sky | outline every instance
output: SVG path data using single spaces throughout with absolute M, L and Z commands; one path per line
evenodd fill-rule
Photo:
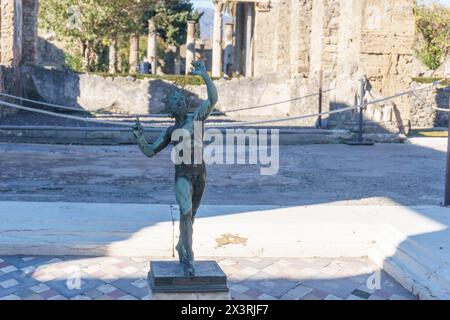
M 450 6 L 450 0 L 440 0 L 435 2 L 439 2 L 446 5 Z M 424 0 L 424 2 L 429 3 L 434 2 L 433 0 Z
M 211 0 L 192 0 L 193 3 L 195 8 L 201 7 L 214 8 L 213 1 Z
M 212 8 L 214 7 L 213 2 L 212 0 L 192 0 L 193 3 L 196 8 L 199 7 L 205 7 Z M 439 2 L 446 5 L 450 6 L 450 0 L 422 0 L 429 3 L 435 1 Z

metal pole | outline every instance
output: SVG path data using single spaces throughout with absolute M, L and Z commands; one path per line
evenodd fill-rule
M 449 112 L 448 135 L 448 142 L 447 157 L 446 172 L 446 176 L 445 195 L 445 199 L 444 204 L 445 208 L 450 206 L 450 114 Z M 449 95 L 449 109 L 450 107 L 450 93 Z
M 319 98 L 319 114 L 321 114 L 323 109 L 323 71 L 324 70 L 320 69 L 319 82 L 319 95 L 318 100 Z M 318 121 L 318 128 L 321 129 L 322 127 L 322 116 L 319 116 Z
M 361 105 L 359 116 L 359 122 L 358 141 L 359 143 L 363 143 L 363 130 L 364 116 L 363 118 L 364 112 L 364 106 L 363 108 L 365 101 L 365 79 L 363 78 L 364 79 L 360 79 L 360 107 Z

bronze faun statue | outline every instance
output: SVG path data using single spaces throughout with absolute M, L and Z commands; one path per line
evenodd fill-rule
M 169 145 L 172 142 L 175 146 L 183 141 L 172 141 L 172 135 L 177 129 L 181 129 L 190 134 L 191 140 L 190 157 L 192 161 L 188 163 L 175 164 L 175 184 L 176 198 L 180 208 L 180 238 L 176 247 L 179 257 L 180 263 L 184 264 L 184 271 L 186 276 L 195 276 L 195 271 L 193 247 L 193 226 L 196 214 L 204 191 L 207 173 L 205 164 L 202 155 L 200 161 L 194 161 L 194 130 L 199 124 L 202 131 L 204 130 L 204 122 L 210 115 L 218 100 L 217 90 L 213 82 L 207 73 L 204 63 L 200 61 L 196 61 L 192 63 L 193 69 L 192 73 L 202 77 L 206 83 L 208 95 L 208 100 L 202 103 L 193 114 L 188 113 L 189 107 L 185 95 L 178 89 L 171 92 L 165 100 L 167 106 L 175 120 L 175 125 L 164 130 L 159 137 L 153 144 L 149 144 L 144 137 L 144 129 L 138 119 L 132 130 L 137 140 L 141 151 L 148 157 L 153 157 Z

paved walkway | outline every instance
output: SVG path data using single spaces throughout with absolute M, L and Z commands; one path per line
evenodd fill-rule
M 352 259 L 327 259 L 323 258 L 307 259 L 250 259 L 218 258 L 217 260 L 229 278 L 229 284 L 232 298 L 236 300 L 266 300 L 271 299 L 294 300 L 409 300 L 417 299 L 383 271 L 378 269 L 368 258 Z M 1 256 L 0 261 L 0 300 L 64 300 L 68 299 L 93 300 L 134 300 L 150 298 L 146 280 L 149 258 L 125 258 L 103 257 L 94 258 L 78 257 L 41 257 Z M 378 288 L 373 290 L 369 289 L 368 283 Z

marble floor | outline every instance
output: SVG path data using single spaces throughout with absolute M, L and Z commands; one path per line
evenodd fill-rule
M 237 300 L 410 300 L 417 299 L 384 271 L 380 269 L 367 258 L 344 258 L 338 259 L 316 258 L 307 259 L 303 258 L 215 258 L 227 275 L 232 299 Z M 146 277 L 149 270 L 149 258 L 50 256 L 0 256 L 0 300 L 145 300 L 150 298 Z M 165 259 L 151 258 L 156 261 Z

